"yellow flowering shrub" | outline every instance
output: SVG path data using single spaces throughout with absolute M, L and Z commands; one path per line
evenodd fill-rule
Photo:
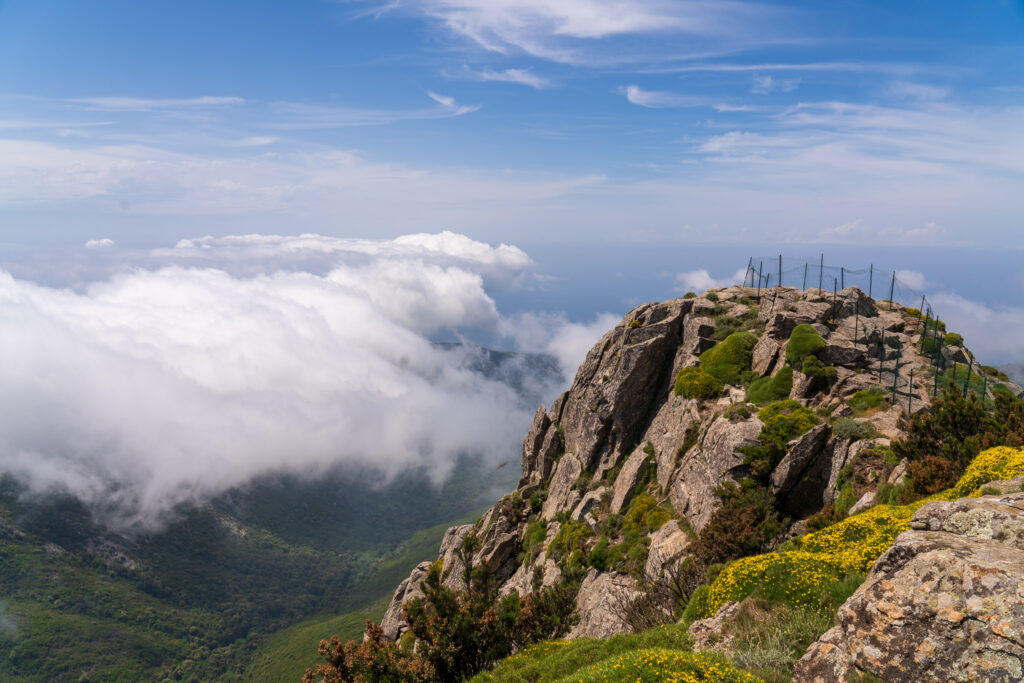
M 847 576 L 866 573 L 874 563 L 892 544 L 897 536 L 908 528 L 914 513 L 928 501 L 951 500 L 970 495 L 978 495 L 980 487 L 990 482 L 1024 475 L 1024 448 L 996 447 L 982 452 L 971 463 L 955 486 L 932 497 L 902 506 L 880 505 L 803 537 L 795 549 L 742 558 L 727 565 L 710 585 L 696 616 L 700 618 L 711 616 L 727 602 L 741 600 L 758 590 L 764 598 L 803 607 L 818 605 L 824 592 Z
M 649 648 L 631 651 L 602 661 L 580 670 L 569 676 L 559 679 L 557 683 L 616 683 L 623 681 L 642 683 L 698 683 L 702 682 L 741 683 L 758 683 L 760 679 L 731 665 L 721 656 L 705 652 L 696 653 L 675 649 Z
M 972 495 L 978 495 L 978 489 L 985 484 L 993 481 L 1006 480 L 1024 475 L 1024 448 L 1014 448 L 1002 446 L 989 449 L 976 456 L 958 482 L 950 491 L 952 499 Z

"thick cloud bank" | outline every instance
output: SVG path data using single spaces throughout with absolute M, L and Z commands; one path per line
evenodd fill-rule
M 111 524 L 154 526 L 175 504 L 203 498 L 251 479 L 254 475 L 283 468 L 311 472 L 343 460 L 370 463 L 390 472 L 421 464 L 442 477 L 460 451 L 513 459 L 531 414 L 509 387 L 469 369 L 471 351 L 430 342 L 435 332 L 476 328 L 503 332 L 508 326 L 485 289 L 485 280 L 514 280 L 531 264 L 527 255 L 512 246 L 492 247 L 452 233 L 407 236 L 383 243 L 312 236 L 250 236 L 188 240 L 159 255 L 166 265 L 126 271 L 77 291 L 52 289 L 0 274 L 0 470 L 23 478 L 34 490 L 65 489 L 101 509 Z M 530 335 L 535 348 L 559 349 L 563 364 L 575 363 L 603 330 L 552 324 L 543 335 Z

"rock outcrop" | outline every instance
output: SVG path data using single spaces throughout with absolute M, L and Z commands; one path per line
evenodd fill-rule
M 756 405 L 747 402 L 746 385 L 758 377 L 776 376 L 785 364 L 789 336 L 798 324 L 811 324 L 826 342 L 817 357 L 829 372 L 807 377 L 796 367 L 791 397 L 825 420 L 791 441 L 766 481 L 793 525 L 779 540 L 804 528 L 807 518 L 838 498 L 844 477 L 868 449 L 884 449 L 900 432 L 900 416 L 929 406 L 931 389 L 924 378 L 931 359 L 919 353 L 923 322 L 912 312 L 880 306 L 854 286 L 838 292 L 777 287 L 761 291 L 760 301 L 753 300 L 754 289 L 716 288 L 705 295 L 636 307 L 589 351 L 569 390 L 536 412 L 521 449 L 523 471 L 518 490 L 499 501 L 474 527 L 461 527 L 444 541 L 445 585 L 458 587 L 461 571 L 453 548 L 470 532 L 480 539 L 474 562 L 488 564 L 502 584 L 500 591 L 529 592 L 539 579 L 546 586 L 562 579 L 559 553 L 548 552 L 559 529 L 566 524 L 584 525 L 594 534 L 581 540 L 580 555 L 585 559 L 600 539 L 608 549 L 625 542 L 620 525 L 637 499 L 645 495 L 676 518 L 662 527 L 649 529 L 642 545 L 615 567 L 589 568 L 576 601 L 581 619 L 570 635 L 606 635 L 626 628 L 613 612 L 608 594 L 625 599 L 685 554 L 689 540 L 684 527 L 699 535 L 720 504 L 715 492 L 726 482 L 741 482 L 752 474 L 742 449 L 758 445 L 763 427 Z M 672 389 L 680 370 L 701 365 L 699 355 L 739 328 L 757 336 L 738 380 L 712 399 L 685 398 Z M 896 372 L 901 387 L 896 404 L 857 419 L 865 424 L 862 436 L 834 432 L 829 421 L 854 414 L 848 402 L 858 391 L 873 390 L 890 398 Z M 387 619 L 389 637 L 400 632 L 401 605 L 417 582 L 413 577 L 396 592 Z M 547 525 L 546 540 L 525 552 L 523 545 L 529 523 Z M 859 507 L 870 505 L 872 498 L 858 489 Z
M 846 681 L 868 673 L 884 681 L 961 681 L 1014 682 L 1024 680 L 1024 492 L 1018 492 L 926 504 L 912 517 L 911 526 L 877 562 L 867 580 L 840 609 L 835 627 L 824 634 L 799 661 L 794 680 L 818 683 Z M 1010 491 L 1014 485 L 992 487 Z

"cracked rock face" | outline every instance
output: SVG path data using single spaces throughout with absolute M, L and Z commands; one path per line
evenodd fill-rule
M 867 672 L 885 681 L 965 681 L 1008 682 L 1024 680 L 1024 493 L 1016 493 L 925 504 L 915 515 L 910 527 L 877 562 L 867 580 L 839 610 L 838 625 L 824 634 L 808 651 L 797 665 L 794 681 L 842 682 Z

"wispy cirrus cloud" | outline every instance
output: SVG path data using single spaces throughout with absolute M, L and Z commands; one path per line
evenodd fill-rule
M 269 128 L 289 129 L 337 128 L 380 125 L 404 121 L 442 119 L 459 117 L 479 110 L 481 105 L 461 105 L 452 97 L 428 91 L 427 96 L 439 106 L 414 109 L 379 109 L 352 107 L 315 105 L 291 102 L 280 102 L 275 104 L 273 108 L 278 117 L 265 125 Z
M 552 82 L 548 79 L 538 75 L 526 69 L 507 68 L 503 70 L 483 69 L 478 71 L 465 66 L 456 76 L 483 82 L 500 82 L 524 85 L 539 90 L 545 89 L 552 86 Z
M 411 0 L 401 3 L 375 3 L 374 13 L 406 10 L 422 15 L 437 22 L 449 31 L 488 51 L 506 55 L 518 52 L 558 62 L 592 65 L 594 53 L 587 50 L 586 42 L 641 35 L 669 36 L 681 34 L 699 37 L 727 38 L 742 35 L 755 35 L 754 27 L 767 15 L 781 14 L 781 10 L 738 0 L 677 2 L 666 0 Z M 605 53 L 604 60 L 629 59 L 627 55 L 613 55 Z
M 624 95 L 630 103 L 647 108 L 680 108 L 702 106 L 710 106 L 706 98 L 700 97 L 686 96 L 668 92 L 647 90 L 635 85 L 631 85 L 620 88 L 619 92 Z
M 130 97 L 103 97 L 69 98 L 68 102 L 80 105 L 87 109 L 114 112 L 171 110 L 176 109 L 190 109 L 245 104 L 244 98 L 225 96 L 205 96 L 190 98 L 146 98 Z

